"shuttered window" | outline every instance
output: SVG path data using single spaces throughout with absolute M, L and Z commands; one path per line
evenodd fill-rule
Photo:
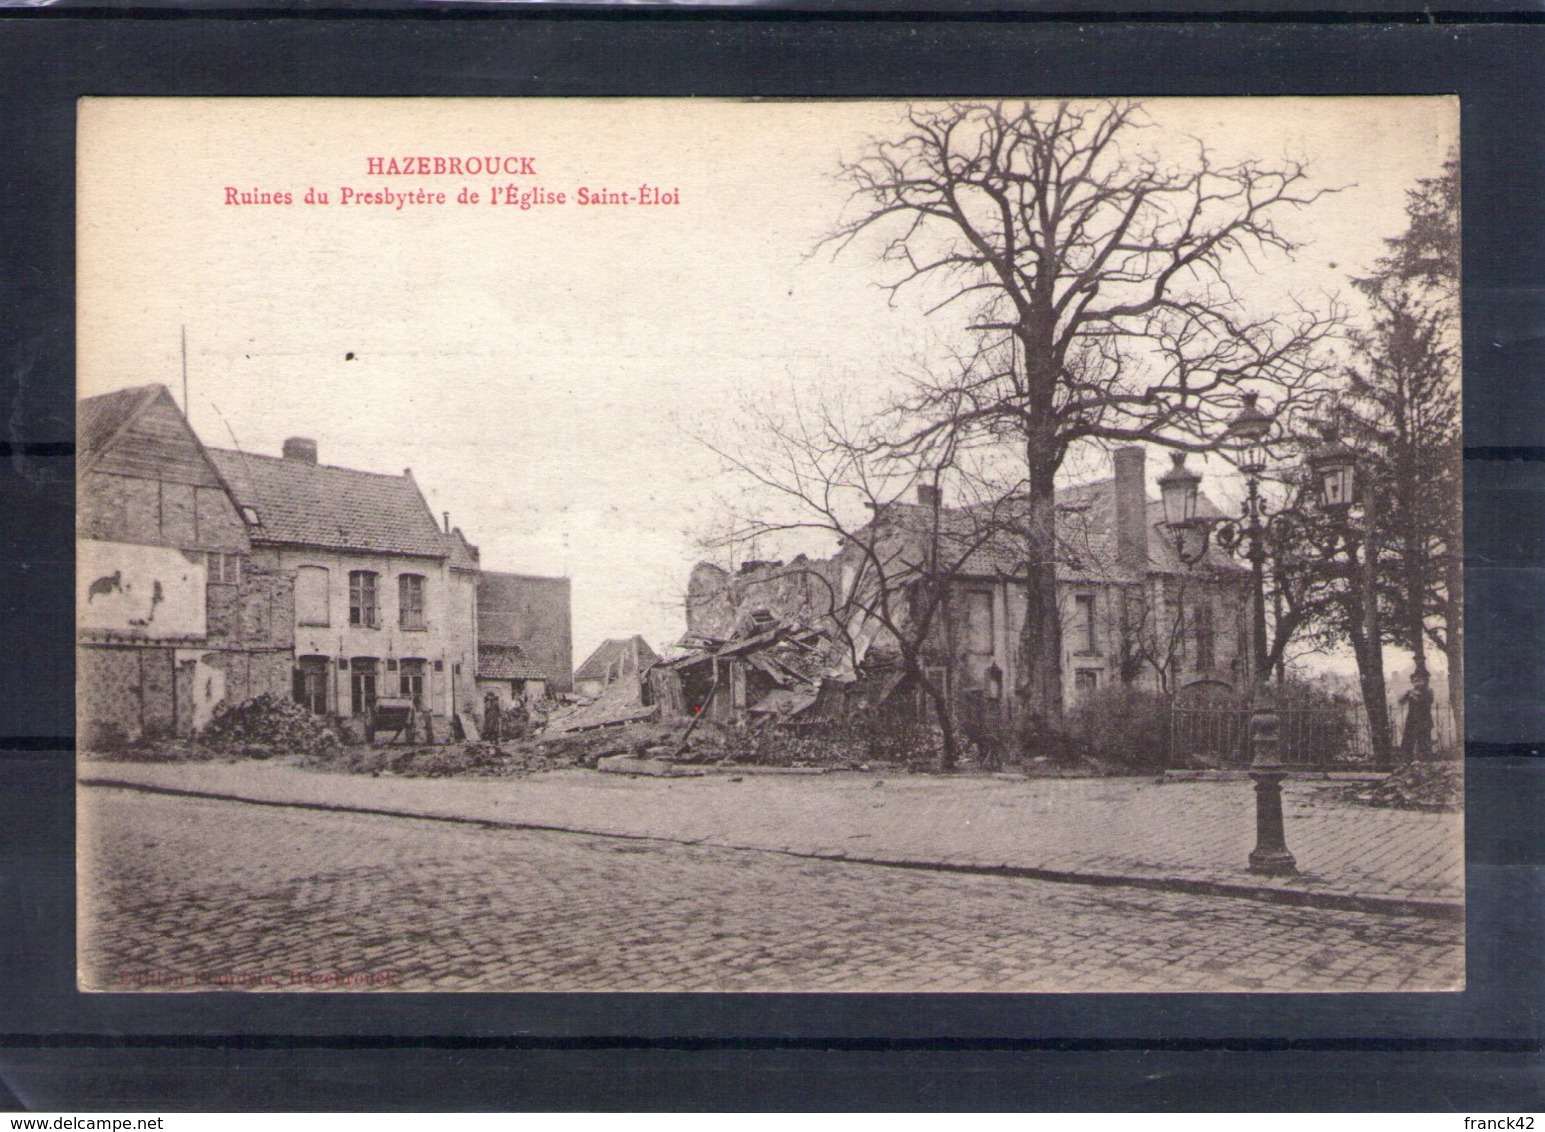
M 373 627 L 379 627 L 378 575 L 370 571 L 351 571 L 350 576 L 350 626 Z
M 1075 594 L 1074 647 L 1075 652 L 1086 655 L 1094 655 L 1099 652 L 1097 627 L 1095 615 L 1095 598 L 1093 594 Z
M 399 578 L 399 626 L 405 630 L 422 630 L 426 628 L 425 609 L 425 577 L 414 574 L 401 574 Z
M 206 556 L 207 568 L 207 579 L 209 584 L 225 584 L 236 585 L 240 583 L 241 565 L 241 556 L 236 554 L 226 554 L 210 551 Z

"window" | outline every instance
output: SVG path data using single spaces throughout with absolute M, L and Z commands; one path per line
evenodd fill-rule
M 248 525 L 253 526 L 262 526 L 259 514 L 256 509 L 250 506 L 243 506 L 241 509 L 243 518 Z
M 1215 661 L 1213 610 L 1209 603 L 1199 603 L 1193 608 L 1192 617 L 1195 642 L 1195 665 L 1198 670 L 1208 670 L 1214 667 Z
M 399 578 L 399 626 L 405 630 L 422 630 L 426 628 L 425 615 L 425 580 L 423 576 L 414 574 L 401 574 Z
M 1082 654 L 1091 655 L 1098 653 L 1098 638 L 1095 617 L 1095 599 L 1093 594 L 1080 594 L 1075 596 L 1075 619 L 1073 637 L 1075 651 Z
M 210 551 L 206 556 L 209 584 L 227 584 L 236 585 L 240 583 L 241 563 L 241 556 L 236 554 L 226 554 Z
M 350 607 L 349 622 L 351 626 L 357 626 L 374 628 L 379 626 L 378 600 L 378 574 L 368 571 L 351 571 L 350 576 Z
M 324 716 L 327 711 L 327 692 L 330 670 L 328 658 L 320 656 L 302 656 L 294 673 L 294 700 L 315 714 Z
M 417 707 L 423 708 L 424 681 L 427 664 L 424 659 L 401 659 L 399 669 L 399 691 L 401 696 L 411 698 Z
M 295 594 L 297 621 L 301 626 L 326 626 L 330 625 L 329 571 L 326 567 L 310 566 L 300 566 L 297 571 Z
M 350 662 L 351 688 L 351 714 L 357 717 L 365 717 L 373 713 L 377 697 L 377 677 L 378 661 L 374 658 L 356 658 Z
M 1098 669 L 1076 669 L 1075 674 L 1075 694 L 1079 700 L 1084 700 L 1098 690 L 1100 673 Z

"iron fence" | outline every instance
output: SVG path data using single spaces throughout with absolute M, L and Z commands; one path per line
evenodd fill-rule
M 1287 767 L 1322 770 L 1367 767 L 1372 763 L 1372 746 L 1365 714 L 1360 707 L 1303 708 L 1288 706 L 1278 707 L 1278 757 Z M 1224 768 L 1244 767 L 1250 763 L 1250 708 L 1246 706 L 1216 706 L 1208 707 L 1171 707 L 1168 746 L 1172 768 L 1214 766 Z

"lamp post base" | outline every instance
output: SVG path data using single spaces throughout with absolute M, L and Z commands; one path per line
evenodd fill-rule
M 1298 873 L 1295 858 L 1286 848 L 1281 798 L 1281 783 L 1285 775 L 1281 770 L 1251 770 L 1256 792 L 1257 844 L 1249 856 L 1249 872 L 1272 876 L 1290 876 Z

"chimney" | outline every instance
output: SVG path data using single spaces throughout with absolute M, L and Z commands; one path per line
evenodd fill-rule
M 1113 455 L 1114 473 L 1114 514 L 1117 569 L 1128 578 L 1139 579 L 1146 575 L 1148 560 L 1148 525 L 1145 463 L 1146 453 L 1144 447 L 1134 446 L 1117 450 Z
M 318 463 L 318 452 L 317 443 L 313 438 L 297 437 L 291 437 L 284 440 L 282 450 L 284 459 L 298 461 L 314 465 Z
M 941 507 L 942 498 L 940 488 L 934 484 L 918 484 L 916 492 L 918 504 L 935 508 Z
M 442 511 L 443 519 L 444 531 L 448 536 L 451 532 L 451 526 L 448 511 Z

